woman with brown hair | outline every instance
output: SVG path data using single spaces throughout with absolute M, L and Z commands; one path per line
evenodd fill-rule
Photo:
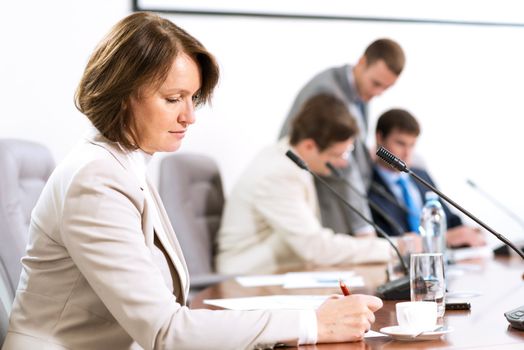
M 172 152 L 178 149 L 189 127 L 195 120 L 194 109 L 209 100 L 219 76 L 218 66 L 213 56 L 193 37 L 169 21 L 153 14 L 135 13 L 121 20 L 95 50 L 88 63 L 76 94 L 76 105 L 89 119 L 94 127 L 91 134 L 79 143 L 51 176 L 32 214 L 27 252 L 22 260 L 23 268 L 3 350 L 44 349 L 238 349 L 320 341 L 358 341 L 374 320 L 373 312 L 382 305 L 375 297 L 357 296 L 329 299 L 316 312 L 291 310 L 231 311 L 191 310 L 185 305 L 189 287 L 189 276 L 182 252 L 157 192 L 146 179 L 145 169 L 152 154 L 159 151 Z

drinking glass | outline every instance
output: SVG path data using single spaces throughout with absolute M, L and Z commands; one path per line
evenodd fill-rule
M 410 285 L 411 301 L 433 301 L 437 303 L 438 317 L 443 317 L 445 310 L 445 294 L 446 288 L 444 270 L 444 261 L 442 253 L 425 253 L 423 254 L 412 254 L 410 262 Z

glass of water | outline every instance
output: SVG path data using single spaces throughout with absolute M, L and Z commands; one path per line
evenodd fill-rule
M 433 301 L 437 303 L 438 317 L 443 317 L 445 310 L 445 294 L 446 288 L 444 270 L 444 261 L 442 253 L 425 253 L 423 254 L 412 254 L 410 261 L 410 285 L 411 301 Z

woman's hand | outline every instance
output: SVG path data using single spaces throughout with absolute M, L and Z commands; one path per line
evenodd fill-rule
M 353 295 L 345 297 L 339 296 L 334 296 L 325 301 L 316 311 L 318 327 L 318 343 L 341 342 L 348 342 L 359 341 L 363 339 L 364 335 L 371 327 L 371 325 L 375 320 L 374 312 L 383 306 L 382 300 L 376 297 L 367 295 Z

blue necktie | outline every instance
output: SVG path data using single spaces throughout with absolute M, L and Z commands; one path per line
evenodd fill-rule
M 410 231 L 419 233 L 420 217 L 420 208 L 417 207 L 408 189 L 408 183 L 406 179 L 401 176 L 397 181 L 397 183 L 400 187 L 402 191 L 402 195 L 406 206 L 408 210 L 407 217 L 408 227 Z
M 367 121 L 366 108 L 364 102 L 360 100 L 356 100 L 355 104 L 360 112 L 362 117 L 362 121 L 363 121 L 365 127 L 367 128 Z

